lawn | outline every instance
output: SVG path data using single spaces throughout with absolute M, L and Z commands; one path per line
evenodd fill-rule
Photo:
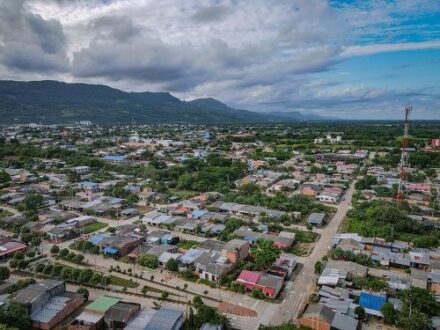
M 130 288 L 134 288 L 138 286 L 138 283 L 133 281 L 128 280 L 114 275 L 110 275 L 110 283 L 113 285 Z
M 190 240 L 183 240 L 178 243 L 177 244 L 178 247 L 182 249 L 189 250 L 189 249 L 197 247 L 200 244 L 196 241 Z
M 80 229 L 84 234 L 88 234 L 104 228 L 108 226 L 107 224 L 100 222 L 95 222 L 88 224 Z

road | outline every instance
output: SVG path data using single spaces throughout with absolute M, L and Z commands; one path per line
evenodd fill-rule
M 341 202 L 333 218 L 324 230 L 321 231 L 321 236 L 319 240 L 316 244 L 311 254 L 308 256 L 303 264 L 303 268 L 294 282 L 292 288 L 283 301 L 275 310 L 271 309 L 266 310 L 260 318 L 261 324 L 278 325 L 298 318 L 299 314 L 304 306 L 313 287 L 316 279 L 314 271 L 314 266 L 317 261 L 321 260 L 324 255 L 328 252 L 331 240 L 336 233 L 347 212 L 351 207 L 351 202 L 354 191 L 354 184 L 353 182 L 345 194 L 345 200 Z

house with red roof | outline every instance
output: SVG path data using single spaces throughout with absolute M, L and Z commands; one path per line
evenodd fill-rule
M 279 294 L 284 283 L 284 281 L 282 278 L 268 274 L 256 271 L 243 270 L 238 277 L 237 282 L 243 285 L 249 290 L 258 290 L 262 291 L 265 295 L 269 297 L 274 298 Z

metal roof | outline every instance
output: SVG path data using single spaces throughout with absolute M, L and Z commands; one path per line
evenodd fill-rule
M 105 296 L 101 296 L 94 301 L 86 307 L 87 310 L 91 310 L 99 312 L 106 312 L 112 306 L 116 304 L 120 301 L 120 299 L 116 297 Z

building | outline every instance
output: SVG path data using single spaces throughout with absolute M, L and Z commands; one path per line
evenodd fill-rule
M 322 304 L 316 304 L 312 305 L 309 305 L 299 320 L 299 322 L 302 326 L 316 330 L 356 330 L 358 325 L 358 321 L 351 317 L 338 313 L 334 311 L 328 307 Z
M 360 294 L 359 301 L 359 305 L 363 307 L 364 308 L 367 315 L 372 315 L 378 317 L 383 317 L 382 312 L 381 314 L 381 309 L 386 302 L 386 296 L 374 294 L 363 291 Z
M 11 239 L 7 238 L 0 238 L 0 259 L 5 259 L 13 255 L 17 252 L 24 252 L 27 248 L 26 244 L 23 243 L 18 240 Z
M 123 329 L 128 330 L 178 330 L 182 329 L 184 320 L 184 314 L 182 311 L 166 308 L 161 308 L 158 310 L 143 310 Z
M 121 329 L 125 328 L 129 321 L 137 314 L 140 309 L 140 305 L 135 303 L 119 302 L 110 307 L 104 314 L 104 321 L 108 329 Z
M 320 227 L 326 224 L 327 218 L 326 214 L 324 213 L 311 213 L 308 218 L 307 223 L 313 226 Z
M 33 328 L 48 330 L 53 328 L 64 319 L 78 309 L 83 304 L 84 300 L 83 295 L 66 291 L 65 283 L 57 280 L 47 279 L 41 282 L 33 284 L 19 291 L 11 300 L 24 306 L 31 319 Z
M 221 251 L 223 256 L 224 256 L 228 259 L 230 263 L 235 264 L 236 264 L 242 261 L 248 257 L 249 253 L 249 244 L 250 243 L 245 240 L 239 239 L 232 239 L 226 243 Z
M 262 291 L 266 296 L 274 298 L 279 294 L 284 283 L 283 279 L 276 276 L 271 275 L 256 271 L 243 270 L 238 277 L 237 282 L 245 286 L 247 289 L 252 290 L 256 289 Z
M 69 325 L 69 330 L 92 330 L 104 328 L 105 324 L 104 321 L 104 317 L 113 305 L 114 306 L 120 302 L 119 298 L 108 296 L 101 296 L 87 306 L 81 314 L 76 317 L 74 321 Z

